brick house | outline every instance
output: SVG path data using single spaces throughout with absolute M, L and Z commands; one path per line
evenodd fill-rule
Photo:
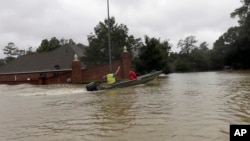
M 0 84 L 21 84 L 25 83 L 41 85 L 44 84 L 53 84 L 76 83 L 93 81 L 102 80 L 102 76 L 106 75 L 109 71 L 109 64 L 103 64 L 91 67 L 87 67 L 84 62 L 78 61 L 80 57 L 84 56 L 84 53 L 86 46 L 82 45 L 66 45 L 50 52 L 36 53 L 25 55 L 20 57 L 5 65 L 0 68 Z M 120 72 L 118 74 L 118 79 L 123 79 L 127 78 L 129 71 L 131 67 L 131 54 L 125 51 L 121 53 L 121 59 L 119 60 L 112 61 L 112 70 L 114 70 L 119 66 L 121 66 Z

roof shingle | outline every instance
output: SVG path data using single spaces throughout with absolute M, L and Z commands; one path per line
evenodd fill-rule
M 18 58 L 1 67 L 0 68 L 0 74 L 3 73 L 19 73 L 36 72 L 40 72 L 57 70 L 58 68 L 55 67 L 56 65 L 59 66 L 59 69 L 71 69 L 72 62 L 74 58 L 75 53 L 79 57 L 80 57 L 84 56 L 85 46 L 83 45 L 66 45 L 61 47 L 60 47 L 50 52 L 36 53 L 25 55 Z M 82 62 L 82 67 L 84 67 L 83 64 Z

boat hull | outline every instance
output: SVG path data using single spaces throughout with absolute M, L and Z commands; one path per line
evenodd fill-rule
M 132 86 L 140 84 L 143 84 L 148 82 L 158 77 L 162 72 L 163 71 L 157 71 L 153 72 L 137 77 L 137 79 L 133 80 L 127 80 L 119 81 L 115 83 L 111 84 L 99 85 L 97 87 L 96 83 L 92 82 L 91 83 L 87 85 L 87 89 L 88 91 L 95 90 L 101 90 L 115 88 L 119 88 Z

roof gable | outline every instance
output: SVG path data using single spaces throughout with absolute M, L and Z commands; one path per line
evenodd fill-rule
M 71 69 L 72 62 L 74 58 L 74 55 L 77 53 L 78 57 L 82 57 L 84 55 L 84 51 L 86 46 L 66 45 L 61 47 L 60 47 L 50 52 L 35 53 L 22 56 L 5 65 L 0 68 L 0 73 L 14 73 L 35 72 L 40 71 L 42 72 L 47 71 L 51 71 L 61 69 Z

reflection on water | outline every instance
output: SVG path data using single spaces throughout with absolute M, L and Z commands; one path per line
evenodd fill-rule
M 229 124 L 250 124 L 250 72 L 206 72 L 199 73 L 171 74 L 145 85 L 141 85 L 127 88 L 106 90 L 94 92 L 87 92 L 82 85 L 50 85 L 44 86 L 22 85 L 11 86 L 7 85 L 0 85 L 0 140 L 23 141 L 31 141 L 35 140 L 42 141 L 48 140 L 57 141 L 83 141 L 81 140 L 95 141 L 99 140 L 104 141 L 136 141 L 140 140 L 149 141 L 155 140 L 159 141 L 172 140 L 170 141 L 190 140 L 194 141 L 229 140 Z

